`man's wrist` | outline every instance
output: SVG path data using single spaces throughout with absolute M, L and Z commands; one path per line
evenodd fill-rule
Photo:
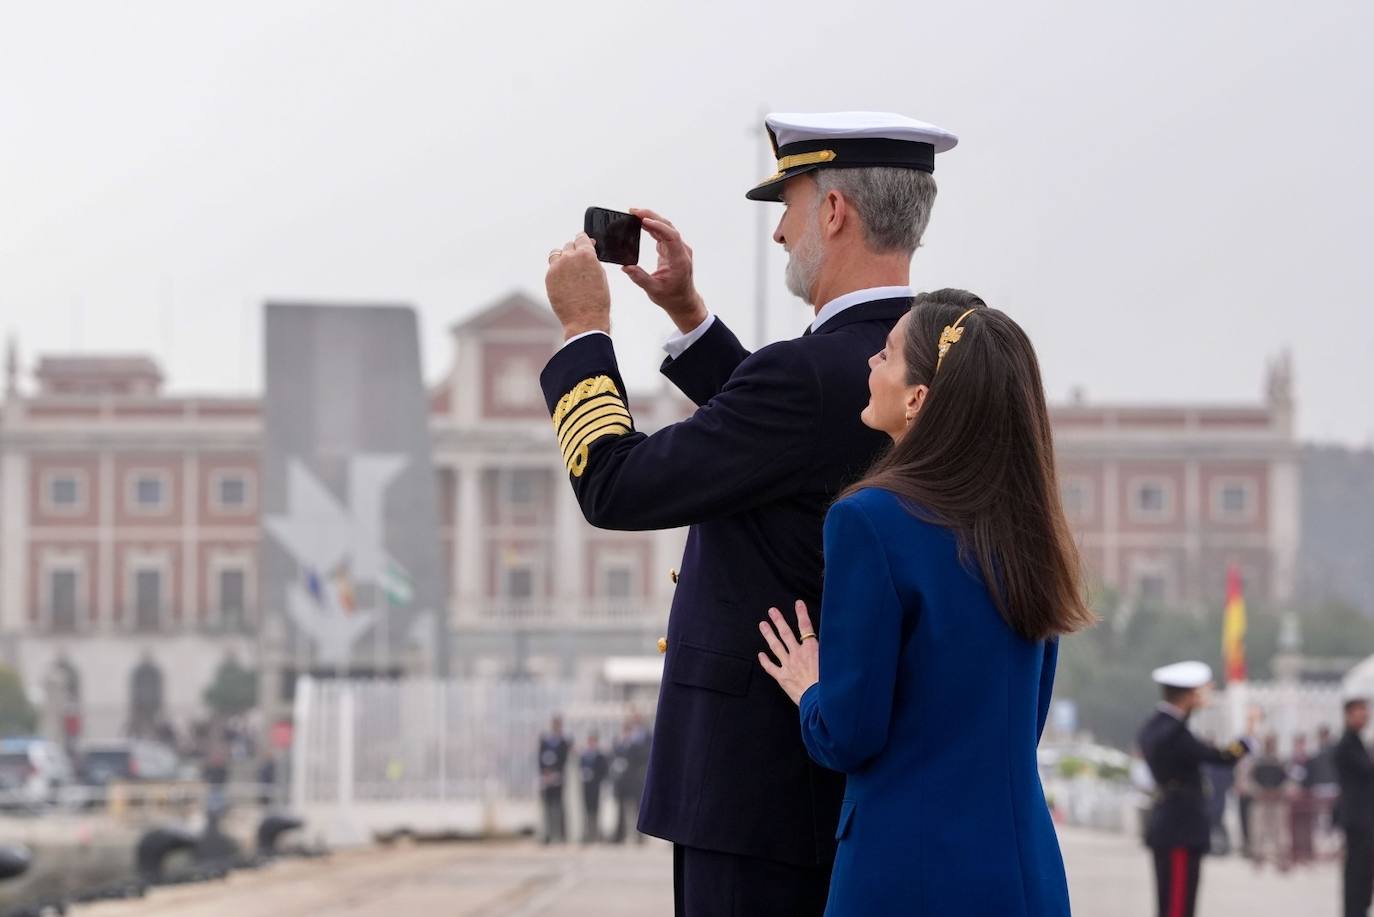
M 678 329 L 683 334 L 687 334 L 696 329 L 709 317 L 709 313 L 701 296 L 694 291 L 689 300 L 680 307 L 669 310 L 669 315 Z
M 564 333 L 564 341 L 566 342 L 575 337 L 595 332 L 600 332 L 609 335 L 610 331 L 609 323 L 581 323 L 575 324 L 564 325 L 563 329 Z

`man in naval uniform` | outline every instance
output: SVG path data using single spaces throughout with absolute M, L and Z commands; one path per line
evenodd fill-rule
M 1163 700 L 1141 729 L 1137 741 L 1156 784 L 1156 799 L 1146 832 L 1146 843 L 1153 851 L 1156 871 L 1159 917 L 1193 917 L 1202 857 L 1210 846 L 1210 826 L 1202 772 L 1203 764 L 1232 766 L 1254 748 L 1252 739 L 1239 739 L 1226 748 L 1216 748 L 1196 738 L 1187 726 L 1191 714 L 1205 705 L 1212 678 L 1211 668 L 1203 662 L 1176 663 L 1153 671 L 1153 681 L 1162 686 Z M 1253 713 L 1246 732 L 1252 736 L 1256 725 Z
M 796 708 L 757 668 L 756 656 L 764 647 L 756 622 L 771 607 L 785 608 L 794 627 L 796 599 L 817 609 L 821 592 L 823 515 L 838 492 L 865 471 L 884 443 L 859 420 L 868 398 L 866 362 L 911 303 L 910 264 L 934 204 L 934 156 L 957 142 L 948 131 L 894 114 L 768 115 L 766 125 L 778 159 L 777 172 L 746 194 L 751 199 L 786 204 L 773 238 L 789 252 L 788 288 L 815 309 L 804 335 L 750 353 L 705 305 L 693 282 L 692 253 L 673 224 L 650 211 L 636 211 L 657 243 L 658 265 L 652 274 L 632 265 L 625 271 L 672 320 L 680 333 L 668 341 L 662 372 L 699 407 L 690 418 L 647 435 L 636 430 L 610 337 L 610 303 L 605 272 L 585 234 L 550 254 L 546 287 L 567 339 L 540 377 L 571 484 L 588 522 L 605 529 L 642 530 L 691 526 L 662 651 L 666 660 L 639 829 L 674 842 L 675 913 L 688 916 L 806 917 L 824 912 L 844 778 L 813 765 L 802 746 Z

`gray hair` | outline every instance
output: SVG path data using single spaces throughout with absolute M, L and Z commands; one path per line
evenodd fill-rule
M 933 174 L 904 167 L 871 167 L 819 169 L 815 172 L 819 199 L 832 190 L 838 191 L 858 212 L 868 246 L 878 253 L 898 251 L 913 253 L 919 246 L 929 220 L 937 190 Z

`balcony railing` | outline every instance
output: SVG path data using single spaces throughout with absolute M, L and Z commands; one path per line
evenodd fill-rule
M 459 603 L 457 620 L 501 622 L 536 622 L 553 620 L 616 623 L 650 623 L 666 614 L 666 607 L 662 608 L 652 599 L 635 599 L 617 600 L 595 599 L 577 603 L 569 603 L 555 599 L 521 600 L 494 599 L 483 601 Z

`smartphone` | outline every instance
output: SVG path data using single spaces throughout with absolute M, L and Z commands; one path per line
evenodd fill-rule
M 598 207 L 589 207 L 586 211 L 584 221 L 584 232 L 595 241 L 599 261 L 623 265 L 638 264 L 642 221 L 630 214 Z

